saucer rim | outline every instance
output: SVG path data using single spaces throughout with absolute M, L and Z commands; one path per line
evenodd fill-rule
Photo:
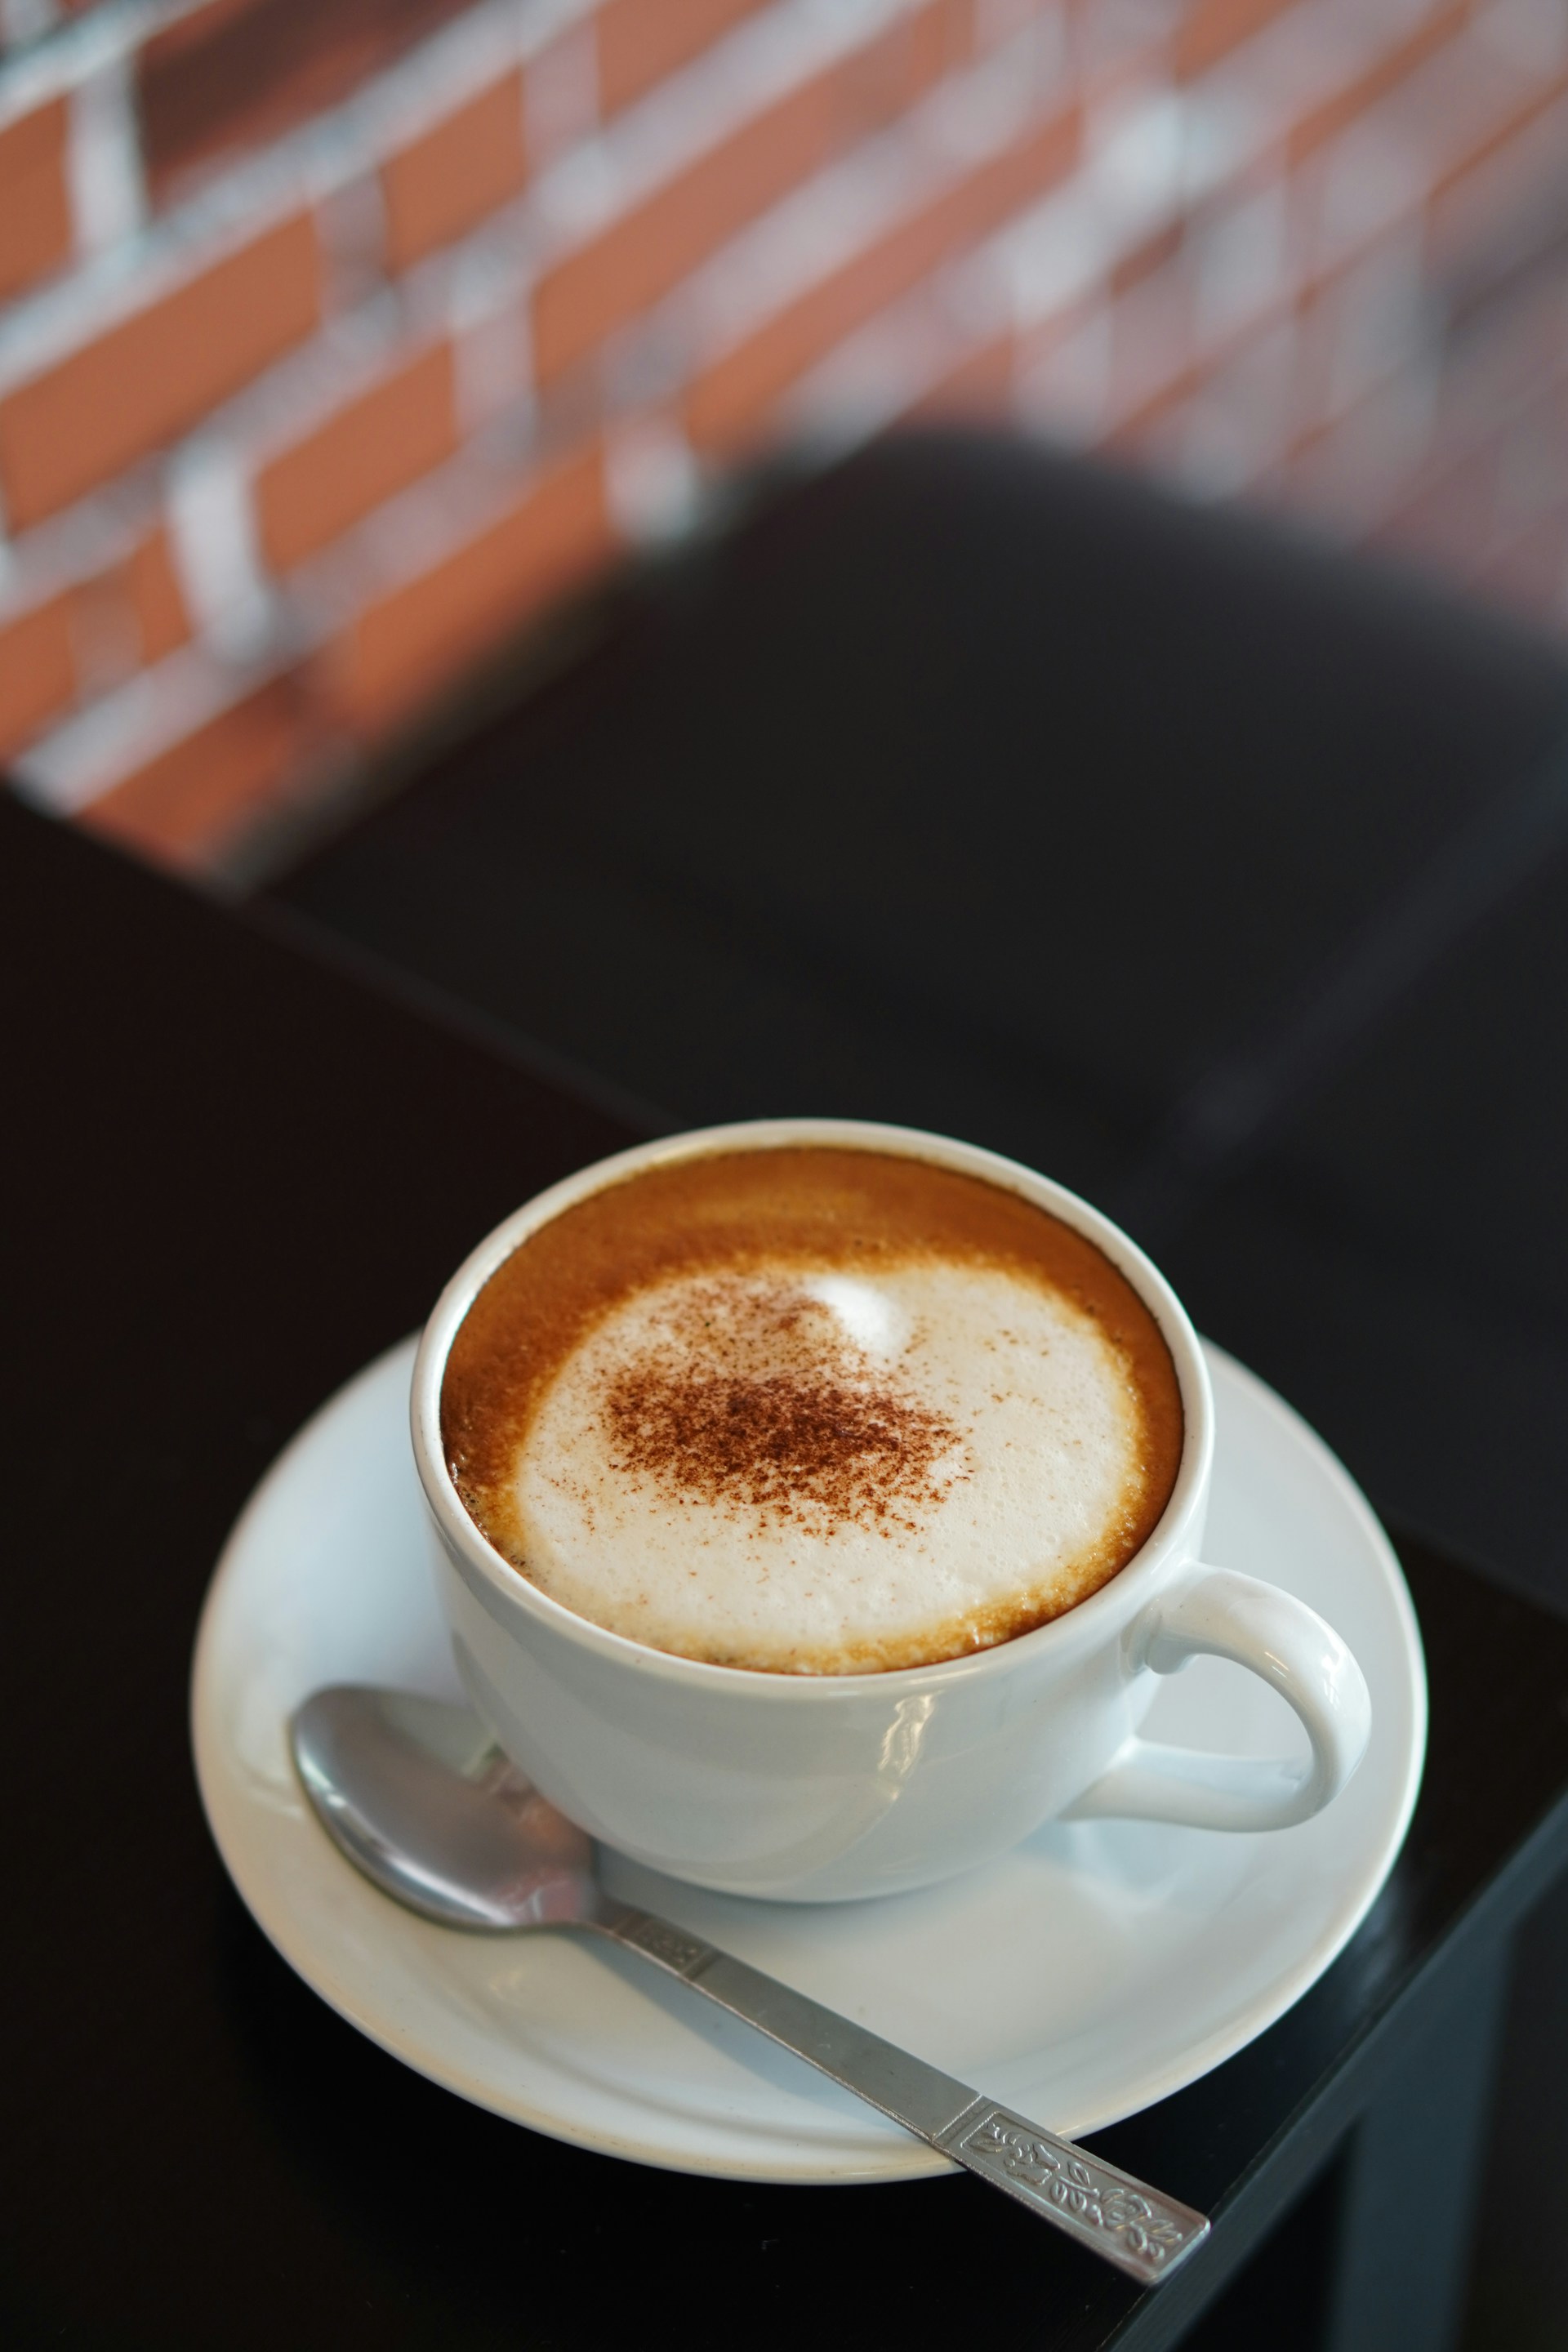
M 447 2056 L 423 2051 L 416 2034 L 374 2012 L 323 1952 L 321 1938 L 295 1929 L 294 1916 L 250 1876 L 243 1839 L 229 1832 L 228 1797 L 218 1766 L 229 1750 L 213 1694 L 226 1601 L 247 1559 L 249 1533 L 330 1413 L 395 1360 L 405 1356 L 411 1373 L 418 1335 L 410 1335 L 371 1360 L 327 1397 L 279 1453 L 249 1496 L 224 1543 L 204 1601 L 194 1649 L 189 1691 L 189 1724 L 197 1787 L 208 1828 L 230 1881 L 268 1941 L 297 1975 L 371 2042 L 420 2075 L 485 2110 L 563 2143 L 658 2168 L 697 2176 L 798 2186 L 870 2185 L 956 2172 L 960 2168 L 912 2136 L 868 2159 L 858 2150 L 839 2159 L 819 2141 L 800 2160 L 761 2163 L 716 2149 L 676 2148 L 494 2090 L 484 2078 Z M 1415 1608 L 1394 1546 L 1355 1481 L 1317 1432 L 1264 1381 L 1226 1350 L 1199 1335 L 1211 1374 L 1237 1381 L 1293 1444 L 1305 1446 L 1344 1503 L 1381 1570 L 1397 1627 L 1412 1724 L 1399 1793 L 1373 1860 L 1363 1859 L 1354 1895 L 1325 1925 L 1296 1965 L 1226 2024 L 1141 2082 L 1137 2099 L 1073 2126 L 1075 2136 L 1088 2137 L 1188 2086 L 1248 2045 L 1295 2006 L 1342 1954 L 1383 1890 L 1408 1832 L 1425 1767 L 1429 1716 L 1424 1651 Z M 390 1924 L 405 1924 L 394 1906 Z

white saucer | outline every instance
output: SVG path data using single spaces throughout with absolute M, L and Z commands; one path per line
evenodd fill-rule
M 319 1412 L 272 1467 L 233 1531 L 210 1589 L 194 1664 L 193 1728 L 200 1790 L 216 1843 L 243 1899 L 285 1958 L 333 2007 L 389 2052 L 469 2100 L 555 2137 L 659 2166 L 760 2180 L 837 2182 L 915 2177 L 950 2168 L 931 2150 L 681 1986 L 584 1937 L 480 1937 L 426 1925 L 374 1890 L 341 1858 L 305 1806 L 285 1745 L 289 1712 L 315 1686 L 353 1679 L 459 1695 L 426 1569 L 426 1539 L 405 1423 L 413 1341 L 374 1362 Z M 1338 1955 L 1383 1885 L 1407 1828 L 1423 1764 L 1427 1704 L 1419 1633 L 1396 1559 L 1359 1491 L 1314 1433 L 1250 1373 L 1212 1349 L 1219 1441 L 1206 1557 L 1277 1581 L 1319 1608 L 1356 1651 L 1373 1695 L 1373 1741 L 1357 1778 L 1326 1814 L 1291 1830 L 1253 1836 L 1109 1822 L 1045 1829 L 1000 1863 L 931 1890 L 855 1906 L 783 1906 L 707 1894 L 614 1861 L 617 1887 L 1052 2127 L 1083 2135 L 1178 2089 L 1239 2050 L 1297 2000 Z M 1149 1720 L 1152 1736 L 1239 1751 L 1281 1752 L 1297 1730 L 1281 1700 L 1242 1670 L 1201 1659 L 1163 1685 Z

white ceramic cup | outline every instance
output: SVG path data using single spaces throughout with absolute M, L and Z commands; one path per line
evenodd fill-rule
M 660 1871 L 713 1888 L 774 1899 L 847 1899 L 922 1885 L 1000 1854 L 1048 1819 L 1123 1815 L 1226 1830 L 1284 1829 L 1329 1804 L 1356 1769 L 1370 1732 L 1370 1699 L 1362 1672 L 1338 1634 L 1301 1601 L 1274 1587 L 1200 1559 L 1215 1441 L 1212 1391 L 1197 1336 L 1171 1288 L 1142 1252 L 1108 1220 L 1058 1184 L 996 1154 L 920 1131 L 838 1120 L 788 1119 L 735 1125 L 662 1139 L 595 1164 L 520 1209 L 472 1253 L 438 1299 L 417 1351 L 411 1402 L 414 1453 L 434 1528 L 437 1582 L 463 1683 L 504 1749 L 554 1805 L 598 1840 Z M 532 1585 L 488 1543 L 461 1504 L 445 1465 L 439 1397 L 449 1345 L 482 1284 L 529 1234 L 578 1201 L 637 1171 L 702 1153 L 816 1144 L 911 1155 L 1017 1192 L 1088 1237 L 1123 1272 L 1158 1318 L 1179 1375 L 1184 1414 L 1184 1453 L 1166 1511 L 1137 1555 L 1100 1590 L 1053 1622 L 987 1650 L 927 1666 L 849 1676 L 791 1675 L 700 1663 L 651 1649 L 579 1617 Z M 1155 1745 L 1137 1735 L 1156 1681 L 1198 1652 L 1227 1659 L 1265 1679 L 1295 1708 L 1310 1741 L 1310 1759 L 1262 1761 Z

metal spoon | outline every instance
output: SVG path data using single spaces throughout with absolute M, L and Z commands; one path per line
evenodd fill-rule
M 290 1730 L 295 1761 L 314 1810 L 343 1853 L 384 1891 L 421 1915 L 447 1926 L 496 1931 L 589 1929 L 642 1955 L 808 2062 L 932 2146 L 1149 2286 L 1167 2277 L 1209 2231 L 1208 2220 L 679 1927 L 609 1897 L 597 1883 L 592 1842 L 545 1801 L 492 1743 L 481 1724 L 464 1708 L 370 1687 L 342 1685 L 317 1692 L 295 1715 Z

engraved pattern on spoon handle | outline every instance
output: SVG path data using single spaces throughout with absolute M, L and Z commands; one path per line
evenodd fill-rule
M 597 1924 L 614 1939 L 649 1958 L 816 2067 L 996 2189 L 1001 2189 L 1145 2285 L 1163 2281 L 1209 2231 L 1208 2220 L 1023 2117 L 1018 2116 L 849 2020 L 651 1914 L 607 1909 Z
M 993 2185 L 1044 2216 L 1144 2284 L 1158 2284 L 1210 2232 L 1208 2219 L 1068 2141 L 989 2101 L 977 2098 L 972 2110 L 935 2137 L 934 2144 Z

